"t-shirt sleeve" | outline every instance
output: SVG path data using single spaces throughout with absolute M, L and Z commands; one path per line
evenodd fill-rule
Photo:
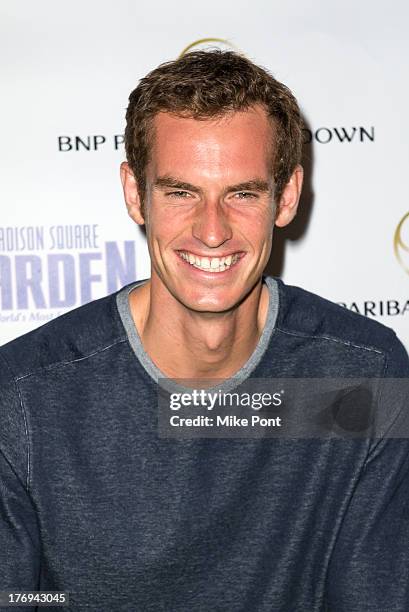
M 34 504 L 28 487 L 30 458 L 29 459 L 27 428 L 16 385 L 8 370 L 4 368 L 4 361 L 0 358 L 0 529 L 0 591 L 39 590 L 39 584 L 41 549 L 38 522 Z M 1 606 L 1 610 L 10 609 Z M 19 609 L 14 606 L 12 610 Z
M 403 345 L 395 338 L 387 357 L 385 375 L 386 392 L 381 398 L 381 409 L 390 413 L 390 424 L 383 436 L 372 444 L 360 476 L 357 482 L 339 532 L 330 561 L 327 580 L 326 601 L 328 612 L 407 612 L 409 608 L 409 400 L 408 394 L 409 360 Z M 387 405 L 392 396 L 394 406 Z M 398 397 L 400 405 L 394 405 Z
M 38 590 L 40 558 L 40 546 L 36 513 L 29 495 L 1 451 L 0 453 L 0 587 L 0 591 L 11 590 Z

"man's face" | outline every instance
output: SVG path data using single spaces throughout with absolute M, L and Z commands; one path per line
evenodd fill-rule
M 173 116 L 167 113 L 159 113 L 154 120 L 153 148 L 146 175 L 147 181 L 145 208 L 145 219 L 148 245 L 152 264 L 152 286 L 164 288 L 181 304 L 191 310 L 203 312 L 221 312 L 234 308 L 251 291 L 260 279 L 270 255 L 274 220 L 274 185 L 272 175 L 272 152 L 273 129 L 264 110 L 257 106 L 245 111 L 233 113 L 216 120 L 200 120 Z

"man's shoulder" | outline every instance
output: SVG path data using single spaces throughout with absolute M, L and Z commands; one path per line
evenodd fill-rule
M 35 371 L 60 363 L 74 361 L 88 356 L 125 339 L 126 333 L 121 323 L 116 304 L 117 291 L 106 296 L 80 306 L 51 320 L 37 328 L 26 333 L 8 342 L 0 347 L 0 361 L 7 363 L 7 368 L 0 367 L 0 382 L 7 382 L 7 371 L 11 372 L 16 378 L 21 378 Z
M 321 296 L 300 287 L 289 285 L 277 278 L 281 305 L 276 326 L 286 333 L 317 338 L 323 338 L 359 348 L 385 353 L 389 352 L 395 343 L 400 343 L 394 330 L 379 322 L 352 311 Z

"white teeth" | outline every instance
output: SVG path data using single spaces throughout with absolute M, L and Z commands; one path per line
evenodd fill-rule
M 239 254 L 230 255 L 223 257 L 214 257 L 212 258 L 195 256 L 194 254 L 186 252 L 180 252 L 181 257 L 186 261 L 195 267 L 199 269 L 206 271 L 217 272 L 221 272 L 226 270 L 239 259 Z

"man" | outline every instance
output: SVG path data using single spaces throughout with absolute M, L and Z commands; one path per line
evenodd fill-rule
M 408 356 L 392 330 L 346 310 L 308 292 L 263 275 L 271 250 L 273 226 L 286 226 L 296 214 L 302 183 L 300 113 L 292 93 L 263 69 L 234 52 L 201 51 L 160 66 L 141 81 L 129 99 L 126 133 L 127 162 L 120 166 L 128 213 L 136 223 L 145 227 L 152 265 L 150 278 L 74 310 L 1 348 L 0 438 L 1 460 L 0 590 L 67 591 L 71 610 L 274 612 L 351 612 L 408 611 L 409 525 L 409 441 L 391 434 L 395 425 L 405 425 L 405 403 L 381 401 L 382 436 L 268 438 L 159 436 L 157 403 L 159 379 L 176 389 L 195 388 L 188 380 L 234 389 L 251 379 L 408 378 Z

